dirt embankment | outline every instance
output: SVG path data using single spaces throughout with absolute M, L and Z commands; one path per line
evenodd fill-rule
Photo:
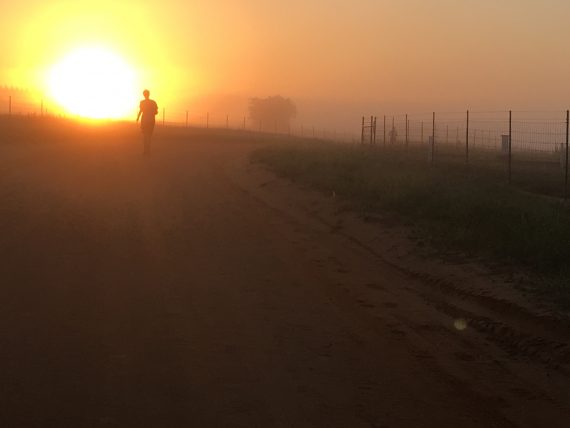
M 179 426 L 222 427 L 400 427 L 485 426 L 564 427 L 569 419 L 568 326 L 548 310 L 531 305 L 511 287 L 474 264 L 445 263 L 432 254 L 414 251 L 399 230 L 380 220 L 371 224 L 345 210 L 342 203 L 280 180 L 248 162 L 248 154 L 258 144 L 202 131 L 169 132 L 158 128 L 153 157 L 143 160 L 135 126 L 120 131 L 41 129 L 34 133 L 1 130 L 0 157 L 0 300 L 0 425 L 8 427 Z

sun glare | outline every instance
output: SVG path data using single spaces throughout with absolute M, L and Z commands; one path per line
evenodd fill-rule
M 136 106 L 140 91 L 137 73 L 118 55 L 108 49 L 100 47 L 83 47 L 73 51 L 52 67 L 48 74 L 48 89 L 52 98 L 64 109 L 68 112 L 81 117 L 93 119 L 123 118 L 131 115 Z

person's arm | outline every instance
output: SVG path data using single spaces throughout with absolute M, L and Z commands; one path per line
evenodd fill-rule
M 138 122 L 142 114 L 142 102 L 139 106 L 139 111 L 137 117 L 136 122 Z

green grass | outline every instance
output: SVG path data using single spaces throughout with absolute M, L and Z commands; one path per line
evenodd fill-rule
M 313 143 L 265 147 L 253 153 L 253 160 L 267 165 L 280 175 L 307 184 L 326 192 L 334 192 L 352 203 L 356 209 L 368 212 L 387 212 L 395 214 L 405 223 L 411 223 L 438 248 L 459 250 L 471 255 L 481 255 L 529 270 L 541 279 L 541 284 L 562 292 L 566 296 L 570 296 L 570 289 L 567 285 L 570 278 L 570 211 L 563 207 L 560 200 L 527 192 L 505 185 L 497 171 L 466 167 L 459 163 L 438 164 L 432 167 L 425 160 L 415 159 L 400 152 L 365 149 L 361 147 Z

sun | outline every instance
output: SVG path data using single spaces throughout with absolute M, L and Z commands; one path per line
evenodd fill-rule
M 49 70 L 47 78 L 48 91 L 55 102 L 68 112 L 81 117 L 93 119 L 113 119 L 124 118 L 132 114 L 137 105 L 139 86 L 137 74 L 133 68 L 117 54 L 108 48 L 97 46 L 89 46 L 75 49 L 69 53 Z

